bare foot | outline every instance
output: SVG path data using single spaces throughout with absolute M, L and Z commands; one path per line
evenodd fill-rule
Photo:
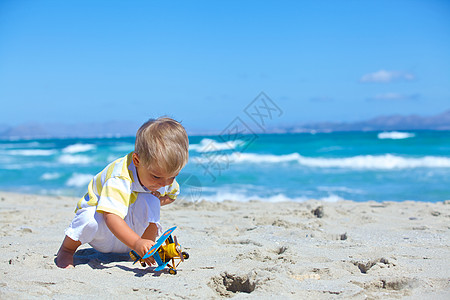
M 73 261 L 73 256 L 74 252 L 68 251 L 66 251 L 62 249 L 60 249 L 57 254 L 57 257 L 55 258 L 55 262 L 58 267 L 66 269 L 75 267 L 74 266 Z
M 67 269 L 68 268 L 73 268 L 74 266 L 73 260 L 73 256 L 78 247 L 81 245 L 81 242 L 72 240 L 72 239 L 67 236 L 66 236 L 59 250 L 55 259 L 55 263 L 58 267 Z

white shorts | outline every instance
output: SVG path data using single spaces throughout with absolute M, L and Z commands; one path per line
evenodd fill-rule
M 69 227 L 65 231 L 65 235 L 75 241 L 79 241 L 83 244 L 88 243 L 96 250 L 104 253 L 108 253 L 112 252 L 117 253 L 126 253 L 131 250 L 124 244 L 110 231 L 105 222 L 103 214 L 96 211 L 96 206 L 91 206 L 78 210 Z M 143 234 L 149 223 L 149 216 L 150 212 L 145 200 L 145 198 L 138 197 L 135 204 L 132 207 L 124 219 L 126 223 L 136 233 L 140 236 Z M 159 222 L 156 223 L 158 230 L 158 235 L 162 233 L 162 228 Z

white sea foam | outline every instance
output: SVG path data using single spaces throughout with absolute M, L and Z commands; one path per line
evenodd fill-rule
M 61 177 L 61 174 L 56 172 L 47 172 L 43 174 L 42 173 L 41 179 L 44 180 L 53 180 Z
M 414 133 L 402 132 L 397 131 L 393 131 L 391 132 L 384 132 L 378 133 L 378 139 L 402 139 L 411 138 L 415 136 L 415 134 Z
M 404 157 L 390 154 L 378 155 L 362 155 L 350 157 L 340 158 L 307 157 L 303 156 L 298 153 L 294 153 L 283 155 L 244 153 L 234 152 L 227 157 L 227 161 L 231 163 L 250 163 L 261 164 L 266 163 L 270 164 L 289 163 L 297 163 L 302 166 L 321 168 L 335 168 L 381 170 L 401 169 L 416 168 L 450 168 L 450 158 L 437 156 L 409 157 Z M 211 163 L 211 158 L 205 157 L 195 157 L 196 162 L 201 164 L 207 163 Z
M 343 186 L 319 186 L 318 185 L 317 190 L 321 191 L 330 192 L 342 192 L 352 194 L 365 194 L 366 192 L 360 189 L 354 189 Z
M 91 162 L 91 158 L 87 157 L 89 156 L 79 155 L 71 155 L 67 154 L 59 157 L 58 161 L 61 163 L 66 164 L 88 164 Z
M 240 146 L 244 146 L 245 142 L 240 140 L 224 142 L 222 143 L 211 139 L 205 138 L 201 140 L 199 144 L 193 144 L 189 146 L 189 149 L 192 150 L 203 153 L 206 152 L 211 152 L 225 150 L 231 150 L 235 149 Z
M 71 154 L 85 152 L 90 151 L 96 149 L 96 145 L 90 144 L 82 144 L 78 143 L 76 144 L 70 145 L 64 148 L 61 152 Z
M 50 156 L 55 154 L 56 152 L 55 150 L 47 149 L 21 149 L 19 150 L 10 150 L 6 152 L 10 155 L 23 156 Z
M 21 170 L 33 168 L 38 167 L 38 166 L 41 167 L 45 164 L 39 163 L 15 163 L 2 166 L 1 165 L 1 169 L 10 170 Z
M 89 174 L 75 173 L 67 180 L 66 185 L 66 186 L 75 187 L 79 187 L 87 185 L 92 179 L 93 177 L 93 175 Z
M 284 202 L 289 201 L 302 202 L 314 199 L 309 197 L 304 196 L 296 197 L 290 197 L 282 193 L 272 194 L 274 195 L 261 196 L 254 194 L 235 193 L 226 191 L 220 191 L 213 194 L 203 195 L 202 194 L 198 200 L 203 199 L 209 201 L 216 202 L 220 202 L 225 200 L 240 201 L 245 202 L 249 201 L 254 200 L 265 202 Z M 315 198 L 314 200 L 324 201 L 329 202 L 335 202 L 339 201 L 346 200 L 334 194 L 330 194 L 326 197 L 320 198 Z
M 318 200 L 326 202 L 336 202 L 345 200 L 347 200 L 339 196 L 334 194 L 331 194 L 326 197 L 325 197 L 318 199 Z

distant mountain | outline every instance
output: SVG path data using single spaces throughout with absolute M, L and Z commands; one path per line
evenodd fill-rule
M 271 132 L 283 132 L 287 133 L 304 132 L 312 132 L 310 131 L 323 132 L 350 131 L 378 131 L 401 130 L 450 130 L 450 110 L 448 110 L 443 113 L 433 116 L 427 117 L 423 117 L 416 115 L 403 116 L 401 115 L 381 116 L 373 118 L 369 120 L 350 123 L 340 122 L 329 122 L 309 123 L 272 129 Z
M 424 117 L 416 115 L 403 116 L 401 115 L 381 116 L 365 121 L 349 123 L 343 122 L 329 122 L 309 123 L 273 128 L 265 132 L 273 133 L 324 132 L 349 131 L 380 131 L 403 130 L 450 130 L 450 109 L 445 112 L 434 116 Z M 0 124 L 0 139 L 53 138 L 99 137 L 122 136 L 135 136 L 136 132 L 140 125 L 134 122 L 118 121 L 113 122 L 99 123 L 86 123 L 74 124 L 52 123 L 45 124 L 35 123 L 29 123 L 11 127 Z M 193 131 L 188 133 L 195 134 Z M 208 134 L 214 134 L 212 131 Z
M 6 131 L 9 127 L 7 124 L 1 123 L 0 124 L 0 133 Z
M 47 123 L 49 124 L 31 123 L 23 124 L 7 128 L 0 132 L 0 138 L 7 139 L 18 139 L 41 138 L 61 138 L 90 137 L 128 136 L 134 136 L 140 124 L 129 122 L 117 122 L 93 123 L 67 124 L 59 123 Z

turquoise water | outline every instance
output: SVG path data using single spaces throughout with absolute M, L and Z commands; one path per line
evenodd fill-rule
M 343 199 L 358 201 L 400 201 L 407 200 L 436 202 L 450 199 L 450 132 L 437 131 L 381 132 L 326 133 L 310 134 L 266 134 L 225 142 L 218 136 L 190 136 L 190 162 L 177 178 L 182 190 L 180 197 L 188 201 L 203 199 L 218 201 L 226 199 L 244 201 L 252 199 L 267 201 L 294 200 L 301 201 L 313 198 L 328 201 Z M 55 195 L 82 196 L 91 177 L 104 168 L 109 162 L 132 151 L 134 147 L 134 137 L 123 138 L 58 139 L 0 141 L 0 190 Z

